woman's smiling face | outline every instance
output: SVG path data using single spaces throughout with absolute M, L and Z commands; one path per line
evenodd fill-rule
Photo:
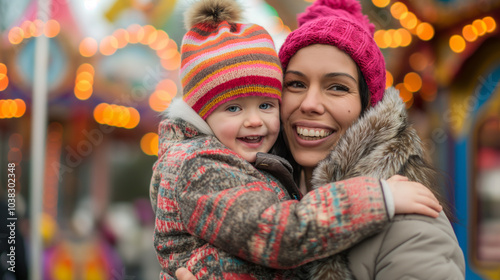
M 320 161 L 326 157 L 349 126 L 359 117 L 362 110 L 359 89 L 357 65 L 346 53 L 333 46 L 320 44 L 316 44 L 305 47 L 297 52 L 291 59 L 284 75 L 284 85 L 282 98 L 281 115 L 285 137 L 289 148 L 295 160 L 306 170 L 312 170 Z

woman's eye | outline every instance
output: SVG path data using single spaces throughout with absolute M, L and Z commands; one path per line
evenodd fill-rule
M 237 106 L 229 106 L 226 110 L 230 112 L 236 112 L 240 110 L 241 109 Z
M 272 106 L 272 105 L 268 103 L 264 103 L 259 105 L 259 109 L 266 110 L 271 108 Z
M 303 88 L 305 87 L 303 83 L 298 81 L 291 81 L 286 83 L 286 87 L 297 88 Z
M 348 92 L 349 90 L 348 86 L 340 85 L 336 84 L 338 85 L 334 85 L 329 88 L 330 90 L 337 91 L 341 91 Z

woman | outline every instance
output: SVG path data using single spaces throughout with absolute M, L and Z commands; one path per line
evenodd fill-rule
M 285 74 L 281 114 L 286 149 L 282 149 L 283 155 L 291 154 L 290 161 L 301 171 L 294 174 L 301 183 L 301 191 L 305 193 L 324 183 L 364 175 L 384 178 L 396 174 L 402 174 L 431 188 L 437 194 L 437 186 L 433 180 L 434 173 L 424 160 L 422 146 L 414 130 L 409 126 L 404 105 L 394 89 L 387 90 L 384 98 L 385 78 L 385 61 L 373 38 L 374 27 L 361 12 L 360 4 L 355 1 L 316 0 L 299 19 L 299 28 L 290 34 L 280 50 L 280 57 Z M 322 279 L 417 279 L 463 279 L 465 266 L 463 255 L 459 247 L 450 224 L 443 212 L 437 219 L 414 215 L 403 215 L 395 217 L 381 233 L 369 238 L 340 255 L 325 259 L 302 267 L 305 278 Z M 181 279 L 190 279 L 185 270 L 179 270 L 177 276 Z

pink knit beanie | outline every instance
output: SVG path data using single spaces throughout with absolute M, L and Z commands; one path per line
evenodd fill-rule
M 288 35 L 279 52 L 279 56 L 284 70 L 287 68 L 289 61 L 297 51 L 307 46 L 314 44 L 323 44 L 332 45 L 337 47 L 345 52 L 353 59 L 360 69 L 366 81 L 371 95 L 370 102 L 372 107 L 382 99 L 385 90 L 386 80 L 385 62 L 382 54 L 373 37 L 375 29 L 374 25 L 370 23 L 366 15 L 362 15 L 360 3 L 356 0 L 316 0 L 306 11 L 298 16 L 299 27 Z

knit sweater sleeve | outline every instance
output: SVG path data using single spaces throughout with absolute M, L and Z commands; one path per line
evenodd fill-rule
M 214 160 L 212 156 L 198 156 L 187 159 L 183 164 L 180 173 L 190 174 L 177 182 L 176 188 L 182 222 L 189 233 L 202 239 L 229 253 L 255 263 L 269 267 L 281 269 L 293 268 L 316 259 L 327 257 L 348 248 L 367 236 L 379 231 L 388 221 L 380 182 L 374 178 L 361 177 L 325 185 L 307 194 L 300 202 L 296 200 L 280 201 L 276 190 L 277 186 L 250 174 L 257 171 L 238 169 L 228 162 Z

